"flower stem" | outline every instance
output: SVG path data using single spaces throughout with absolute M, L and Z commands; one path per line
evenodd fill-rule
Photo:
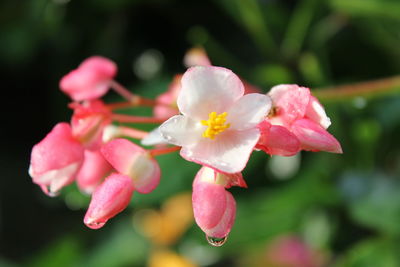
M 136 103 L 138 96 L 137 96 L 132 93 L 126 88 L 116 81 L 114 80 L 112 80 L 110 84 L 110 85 L 113 90 L 119 94 L 124 98 L 133 104 Z
M 313 93 L 318 99 L 322 101 L 331 102 L 350 99 L 356 97 L 372 97 L 380 95 L 386 95 L 391 93 L 400 91 L 400 75 L 371 81 L 362 82 L 323 89 L 313 91 Z
M 155 123 L 155 124 L 164 122 L 165 120 L 166 119 L 162 119 L 153 117 L 148 117 L 134 116 L 122 114 L 113 114 L 112 117 L 113 120 L 116 121 L 124 123 Z
M 119 126 L 118 129 L 118 134 L 123 136 L 130 137 L 136 139 L 141 139 L 145 138 L 148 134 L 148 132 L 132 128 L 123 126 Z
M 151 154 L 150 155 L 154 157 L 155 156 L 162 155 L 170 153 L 177 151 L 182 147 L 179 146 L 174 146 L 170 147 L 161 148 L 153 149 L 147 151 Z

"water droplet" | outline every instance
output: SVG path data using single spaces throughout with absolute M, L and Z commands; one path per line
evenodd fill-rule
M 93 229 L 98 229 L 104 226 L 105 224 L 105 222 L 94 222 L 96 221 L 85 224 L 90 228 Z
M 207 242 L 211 245 L 215 247 L 219 247 L 225 244 L 227 240 L 227 236 L 220 238 L 208 236 L 206 235 Z

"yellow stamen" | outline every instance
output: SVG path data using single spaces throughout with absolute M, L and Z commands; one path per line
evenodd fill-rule
M 222 113 L 218 115 L 217 114 L 216 112 L 212 112 L 209 114 L 209 118 L 206 122 L 206 120 L 201 120 L 201 124 L 209 127 L 204 131 L 202 136 L 207 138 L 214 139 L 216 135 L 224 131 L 231 126 L 230 125 L 229 123 L 225 123 L 226 121 L 227 112 Z

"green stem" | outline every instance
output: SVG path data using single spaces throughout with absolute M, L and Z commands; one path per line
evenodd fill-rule
M 391 77 L 377 80 L 362 82 L 346 85 L 337 86 L 324 89 L 315 90 L 313 93 L 317 98 L 323 102 L 335 102 L 339 101 L 346 100 L 357 97 L 363 97 L 370 98 L 378 96 L 391 94 L 400 92 L 400 75 Z

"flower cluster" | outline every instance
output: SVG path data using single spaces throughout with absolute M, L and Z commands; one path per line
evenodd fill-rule
M 89 227 L 95 229 L 102 227 L 108 220 L 126 208 L 134 191 L 145 194 L 152 192 L 160 182 L 160 170 L 155 156 L 180 150 L 180 155 L 185 159 L 202 165 L 193 182 L 192 204 L 195 220 L 211 244 L 220 245 L 224 243 L 234 223 L 236 211 L 236 203 L 233 196 L 227 189 L 232 186 L 247 187 L 241 172 L 245 167 L 253 151 L 262 150 L 271 155 L 292 156 L 302 150 L 342 153 L 339 142 L 327 131 L 330 121 L 321 105 L 308 88 L 292 85 L 277 85 L 266 94 L 259 93 L 259 89 L 244 82 L 229 69 L 213 66 L 202 49 L 194 49 L 186 55 L 185 62 L 189 68 L 183 75 L 176 75 L 167 91 L 153 100 L 135 95 L 113 80 L 117 72 L 117 67 L 111 60 L 97 56 L 87 59 L 75 70 L 63 77 L 60 83 L 60 89 L 74 100 L 70 105 L 74 112 L 70 123 L 63 122 L 56 125 L 44 139 L 33 147 L 29 172 L 34 182 L 39 185 L 46 194 L 53 196 L 63 187 L 75 181 L 80 189 L 92 197 L 83 222 Z M 154 117 L 140 117 L 114 113 L 120 108 L 139 106 L 153 106 Z M 113 122 L 131 123 L 163 123 L 150 133 L 126 126 L 117 126 Z M 128 101 L 106 104 L 100 99 L 109 89 L 113 89 Z M 141 139 L 143 144 L 157 146 L 152 149 L 145 149 L 123 137 Z

